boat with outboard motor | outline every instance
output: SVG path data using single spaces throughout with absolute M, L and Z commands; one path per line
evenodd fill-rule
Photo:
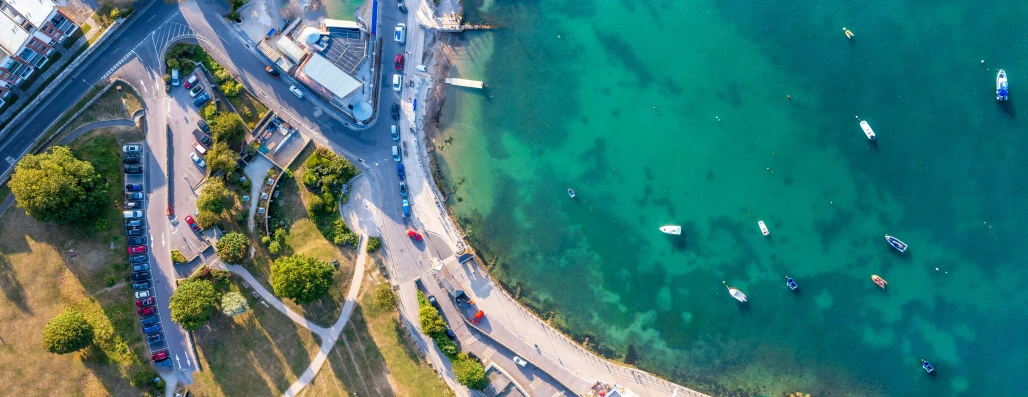
M 768 236 L 769 235 L 769 231 L 765 224 L 763 220 L 758 220 L 758 225 L 761 231 L 764 236 Z
M 725 284 L 731 296 L 738 301 L 742 303 L 747 302 L 747 297 L 743 292 L 736 288 L 727 285 L 725 281 L 722 283 Z
M 867 122 L 868 121 L 861 120 L 859 124 L 862 129 L 869 140 L 875 141 L 876 137 L 876 136 L 874 132 Z
M 568 188 L 567 191 L 568 195 L 572 198 L 575 198 L 576 196 L 576 194 L 574 190 L 570 188 Z
M 909 246 L 897 238 L 889 235 L 885 235 L 886 240 L 892 247 L 901 252 L 905 252 Z
M 1008 100 L 1009 88 L 1007 77 L 1005 70 L 1001 69 L 998 72 L 996 80 L 996 96 L 998 101 L 1004 101 Z
M 930 363 L 929 361 L 922 359 L 922 366 L 925 371 L 929 374 L 934 374 L 934 368 Z
M 675 235 L 680 235 L 681 233 L 681 226 L 677 225 L 666 225 L 659 228 L 660 231 L 666 234 Z
M 871 278 L 875 284 L 876 284 L 883 289 L 885 289 L 887 284 L 888 284 L 884 279 L 877 275 L 871 274 Z
M 798 285 L 793 278 L 786 276 L 787 283 L 786 281 L 786 283 L 789 288 L 793 291 L 797 290 L 798 289 Z

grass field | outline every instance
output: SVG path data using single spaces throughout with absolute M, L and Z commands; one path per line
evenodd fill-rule
M 84 125 L 95 122 L 118 119 L 130 119 L 135 112 L 143 108 L 141 100 L 134 91 L 132 87 L 122 83 L 118 82 L 77 117 L 71 121 L 67 127 L 58 132 L 61 135 L 67 134 Z
M 317 350 L 320 342 L 316 335 L 292 322 L 283 314 L 272 308 L 266 308 L 233 276 L 230 289 L 241 292 L 248 300 L 251 310 L 233 318 L 218 312 L 214 314 L 209 322 L 194 333 L 203 372 L 194 373 L 194 384 L 188 388 L 195 395 L 211 397 L 218 396 L 268 396 L 279 395 L 306 370 Z

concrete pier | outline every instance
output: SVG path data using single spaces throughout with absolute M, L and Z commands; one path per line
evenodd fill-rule
M 481 89 L 483 88 L 484 84 L 482 81 L 470 80 L 466 79 L 454 78 L 446 78 L 445 81 L 448 84 L 465 87 Z

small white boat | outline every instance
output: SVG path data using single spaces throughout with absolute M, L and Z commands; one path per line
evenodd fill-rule
M 876 136 L 874 132 L 867 122 L 862 120 L 859 124 L 864 132 L 868 139 L 872 141 L 876 139 Z
M 1001 69 L 998 72 L 996 80 L 996 93 L 998 101 L 1004 101 L 1008 100 L 1009 87 L 1007 77 L 1005 70 Z
M 747 302 L 747 298 L 745 294 L 741 291 L 736 288 L 729 286 L 723 281 L 723 284 L 725 284 L 731 296 L 738 301 L 743 303 Z
M 664 233 L 674 235 L 680 235 L 681 233 L 681 226 L 677 225 L 666 225 L 661 227 L 660 226 L 659 230 Z
M 762 220 L 758 220 L 758 225 L 761 231 L 764 236 L 768 236 L 769 235 L 769 231 L 765 224 Z
M 575 198 L 576 196 L 576 194 L 574 190 L 570 188 L 568 188 L 567 191 L 568 195 L 572 198 Z

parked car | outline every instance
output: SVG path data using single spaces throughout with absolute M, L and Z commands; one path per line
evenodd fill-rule
M 414 230 L 408 230 L 407 233 L 408 236 L 416 241 L 422 241 L 423 237 L 421 234 Z
M 519 366 L 523 368 L 527 366 L 528 362 L 518 356 L 513 356 L 513 361 Z
M 139 145 L 126 145 L 124 146 L 123 147 L 123 152 L 126 153 L 141 153 L 141 146 Z
M 192 74 L 187 80 L 184 84 L 184 87 L 188 89 L 192 87 L 196 83 L 198 79 L 196 75 L 197 74 Z
M 198 108 L 203 106 L 204 104 L 210 100 L 210 96 L 206 93 L 202 93 L 204 94 L 200 95 L 194 99 L 193 104 L 194 106 Z
M 125 190 L 129 192 L 138 191 L 142 191 L 143 188 L 141 184 L 126 184 L 125 186 Z
M 150 280 L 151 276 L 150 272 L 148 271 L 144 271 L 140 272 L 136 272 L 132 273 L 131 278 L 134 281 L 143 281 Z
M 179 70 L 177 69 L 172 69 L 171 74 L 171 82 L 172 86 L 178 86 L 180 85 L 179 74 Z
M 397 54 L 394 61 L 394 69 L 398 71 L 402 71 L 404 63 L 405 58 L 404 58 L 403 54 Z
M 131 245 L 141 245 L 146 243 L 146 238 L 144 237 L 133 237 L 127 239 L 127 243 Z
M 140 319 L 140 323 L 143 325 L 150 325 L 159 323 L 159 317 L 152 315 L 148 316 L 145 316 Z
M 392 125 L 391 128 L 391 136 L 394 141 L 399 141 L 400 137 L 398 132 L 398 128 L 396 125 Z
M 409 202 L 406 198 L 402 200 L 402 205 L 404 216 L 409 217 L 411 216 L 411 211 Z
M 151 357 L 153 361 L 160 361 L 168 358 L 168 350 L 166 349 L 162 349 L 152 353 Z
M 441 310 L 441 308 L 438 303 L 437 299 L 432 295 L 429 295 L 428 298 L 429 303 L 438 310 Z
M 394 41 L 395 41 L 401 44 L 405 44 L 406 31 L 406 27 L 404 23 L 398 23 L 394 30 Z
M 143 167 L 141 166 L 125 166 L 123 171 L 127 174 L 142 174 L 143 172 Z
M 131 200 L 141 200 L 144 198 L 144 194 L 140 192 L 134 192 L 130 193 L 126 193 L 126 199 Z
M 203 91 L 203 86 L 200 84 L 198 84 L 192 88 L 189 92 L 190 97 L 195 97 Z
M 280 73 L 277 69 L 270 67 L 272 66 L 267 66 L 265 70 L 270 75 L 275 78 L 279 78 L 281 74 Z
M 141 208 L 141 202 L 137 201 L 127 201 L 124 206 L 128 209 L 136 209 Z
M 137 254 L 146 253 L 147 251 L 146 247 L 141 245 L 139 246 L 130 246 L 127 250 L 129 254 Z
M 213 144 L 211 137 L 205 134 L 200 134 L 199 142 L 203 144 L 204 146 L 209 147 Z
M 201 229 L 199 226 L 192 217 L 193 216 L 187 215 L 184 219 L 189 226 L 194 232 L 196 231 L 200 231 Z
M 152 344 L 157 343 L 164 340 L 164 338 L 163 334 L 159 333 L 155 334 L 153 334 L 147 335 L 147 340 L 149 344 Z
M 207 152 L 207 148 L 203 146 L 203 145 L 196 141 L 194 141 L 193 146 L 197 153 L 201 155 L 201 156 L 205 156 Z
M 392 156 L 393 160 L 397 162 L 401 162 L 402 161 L 402 157 L 399 146 L 393 144 L 392 149 Z
M 155 324 L 144 327 L 143 330 L 144 334 L 152 334 L 156 333 L 161 332 L 161 328 L 160 324 Z
M 205 168 L 206 163 L 205 162 L 201 157 L 194 152 L 190 152 L 189 156 L 194 163 L 200 168 Z
M 405 14 L 408 13 L 408 9 L 407 8 L 403 3 L 399 3 L 401 4 L 398 4 L 398 9 L 400 12 Z
M 452 340 L 456 340 L 457 339 L 455 333 L 449 328 L 447 328 L 445 332 L 445 334 L 448 338 Z
M 392 82 L 392 87 L 394 91 L 398 92 L 402 91 L 403 81 L 403 75 L 399 74 L 394 74 Z
M 142 219 L 137 219 L 133 220 L 126 220 L 123 225 L 127 228 L 132 227 L 140 227 L 144 224 L 143 223 Z
M 289 91 L 295 95 L 298 98 L 302 99 L 304 95 L 302 91 L 294 85 L 289 87 Z
M 129 211 L 123 211 L 123 218 L 126 219 L 138 219 L 143 217 L 144 215 L 142 211 L 140 210 L 131 210 Z
M 143 263 L 136 265 L 132 266 L 133 271 L 136 272 L 146 271 L 150 268 L 148 263 Z
M 141 228 L 135 227 L 137 228 L 128 228 L 126 231 L 126 236 L 141 236 L 142 232 Z
M 138 255 L 134 255 L 130 256 L 130 263 L 141 263 L 148 262 L 148 258 L 147 255 L 140 254 Z
M 133 154 L 126 154 L 123 158 L 123 162 L 127 164 L 132 164 L 139 163 L 141 162 L 141 158 L 142 157 L 137 154 L 131 153 Z
M 408 196 L 408 192 L 406 183 L 404 182 L 400 182 L 400 188 L 399 188 L 401 196 L 405 198 Z
M 398 177 L 401 181 L 405 179 L 405 169 L 402 163 L 398 163 L 400 164 L 397 164 L 397 173 Z
M 391 107 L 391 115 L 394 120 L 399 120 L 400 116 L 400 105 L 396 103 L 394 103 Z
M 155 301 L 155 299 L 151 297 L 146 297 L 148 298 L 138 299 L 136 302 L 136 306 L 139 307 L 145 307 L 154 305 Z
M 484 316 L 484 312 L 481 310 L 479 310 L 472 319 L 472 323 L 476 325 L 480 323 Z
M 145 290 L 141 291 L 136 291 L 134 294 L 135 298 L 140 299 L 150 297 L 150 295 L 149 291 Z
M 148 282 L 134 283 L 132 285 L 133 290 L 140 291 L 146 290 L 150 289 L 150 283 L 147 281 Z
M 141 316 L 157 314 L 157 308 L 152 306 L 148 306 L 150 307 L 144 307 L 137 309 L 137 314 Z
M 210 133 L 210 128 L 206 121 L 202 119 L 200 119 L 197 123 L 198 127 L 203 131 L 206 133 Z

